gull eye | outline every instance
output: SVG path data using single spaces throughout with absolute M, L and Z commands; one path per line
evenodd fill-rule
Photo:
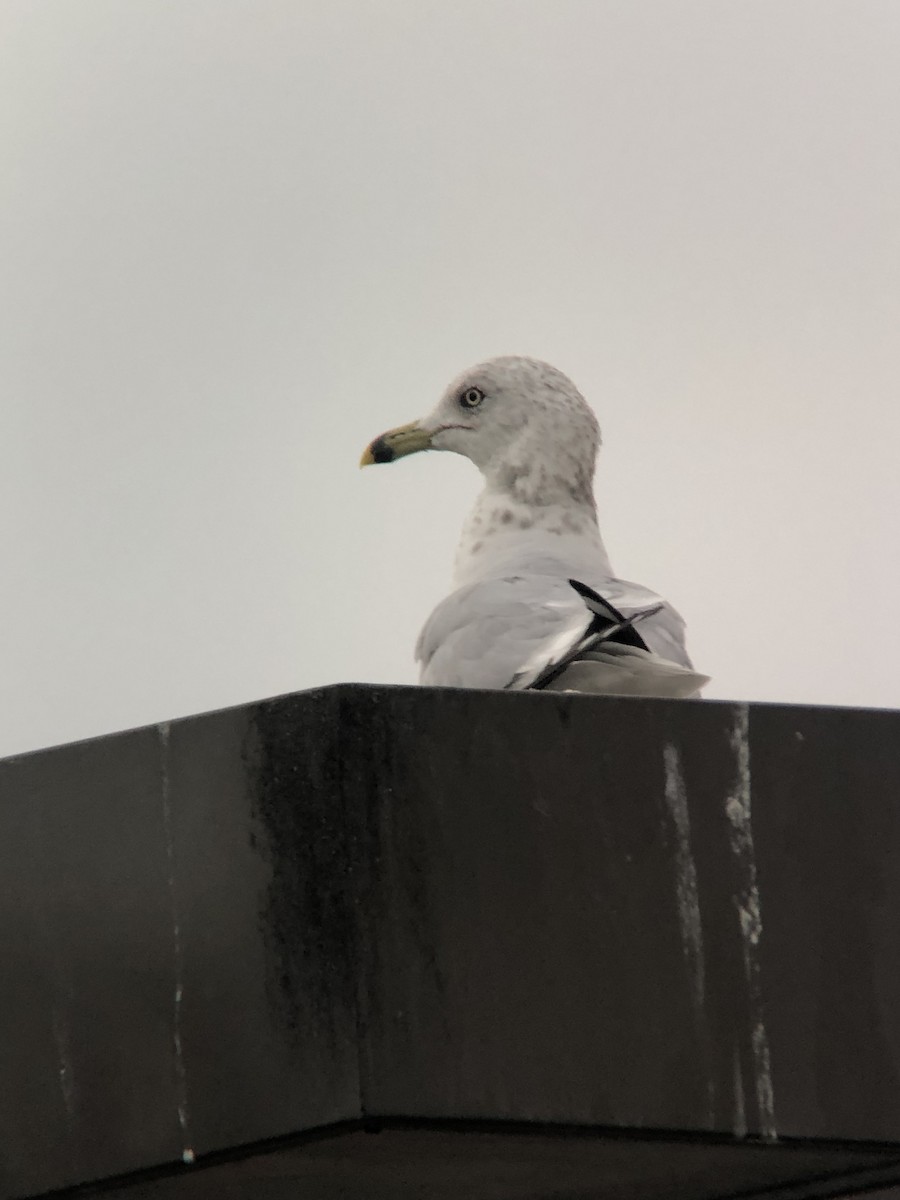
M 481 404 L 485 397 L 483 392 L 478 387 L 469 387 L 462 392 L 459 397 L 459 403 L 462 408 L 471 409 L 475 409 Z

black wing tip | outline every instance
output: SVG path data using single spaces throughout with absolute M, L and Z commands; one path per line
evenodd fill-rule
M 608 600 L 587 585 L 576 579 L 568 579 L 570 586 L 577 592 L 591 612 L 612 622 L 621 622 L 625 620 L 624 615 Z
M 569 578 L 568 582 L 573 589 L 584 599 L 602 600 L 595 591 L 577 579 Z
M 643 650 L 649 650 L 648 645 L 633 626 L 645 616 L 653 615 L 658 609 L 639 610 L 628 619 L 607 599 L 577 579 L 568 579 L 569 584 L 581 598 L 594 619 L 588 633 L 600 641 L 609 640 Z

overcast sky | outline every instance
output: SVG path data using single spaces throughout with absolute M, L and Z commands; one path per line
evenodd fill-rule
M 337 681 L 414 682 L 412 647 L 419 625 L 447 588 L 459 524 L 479 485 L 474 467 L 456 456 L 429 454 L 360 473 L 359 452 L 375 433 L 428 412 L 452 375 L 481 358 L 510 353 L 543 357 L 570 374 L 595 408 L 606 439 L 596 480 L 601 524 L 617 572 L 666 594 L 686 616 L 695 664 L 714 677 L 710 697 L 883 706 L 900 705 L 900 402 L 900 4 L 895 0 L 166 0 L 4 0 L 0 12 L 0 334 L 3 381 L 0 487 L 4 572 L 0 602 L 1 754 Z

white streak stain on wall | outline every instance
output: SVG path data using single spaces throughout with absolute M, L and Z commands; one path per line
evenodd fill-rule
M 751 1020 L 751 1041 L 760 1134 L 773 1141 L 777 1138 L 774 1107 L 774 1095 L 768 1039 L 765 1026 L 758 947 L 762 933 L 762 924 L 751 816 L 751 773 L 749 735 L 749 709 L 747 704 L 737 705 L 737 715 L 731 737 L 737 768 L 733 789 L 726 799 L 726 811 L 731 827 L 731 848 L 737 860 L 740 882 L 734 897 L 740 921 L 745 972 L 748 990 Z M 742 1111 L 739 1118 L 746 1128 Z
M 675 831 L 676 892 L 684 956 L 691 973 L 695 1004 L 699 1011 L 703 1007 L 705 996 L 705 962 L 696 868 L 691 849 L 689 811 L 680 757 L 677 747 L 669 743 L 664 746 L 665 787 L 664 791 L 666 803 Z

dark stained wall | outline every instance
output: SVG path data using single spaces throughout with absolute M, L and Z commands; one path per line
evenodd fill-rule
M 1 1196 L 22 1196 L 346 1121 L 407 1119 L 534 1123 L 630 1133 L 659 1131 L 784 1147 L 793 1139 L 888 1143 L 842 1163 L 863 1167 L 900 1153 L 900 1043 L 900 714 L 876 711 L 344 685 L 0 762 L 0 927 L 5 963 L 0 982 L 0 1092 Z

